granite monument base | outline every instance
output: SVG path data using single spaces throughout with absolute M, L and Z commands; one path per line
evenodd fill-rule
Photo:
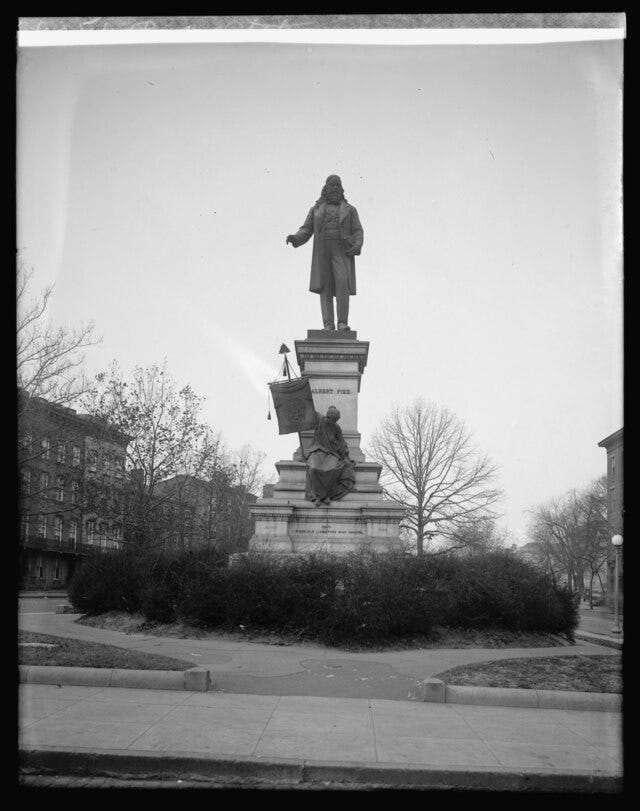
M 355 467 L 355 488 L 341 499 L 319 507 L 305 499 L 306 467 L 299 447 L 292 459 L 276 462 L 279 479 L 273 490 L 273 497 L 259 499 L 250 509 L 255 522 L 255 532 L 249 544 L 249 550 L 282 554 L 296 554 L 314 552 L 339 553 L 353 551 L 364 545 L 379 551 L 400 550 L 399 526 L 403 516 L 403 508 L 384 498 L 380 483 L 381 465 L 367 461 L 360 447 L 360 434 L 357 427 L 358 403 L 361 381 L 368 357 L 369 342 L 358 340 L 356 331 L 308 330 L 307 339 L 295 342 L 297 360 L 302 374 L 309 379 L 316 409 L 323 414 L 331 404 L 341 411 L 340 425 Z M 306 451 L 313 441 L 313 430 L 301 433 L 302 448 Z

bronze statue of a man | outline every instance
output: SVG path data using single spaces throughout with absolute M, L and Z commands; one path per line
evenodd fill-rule
M 356 208 L 346 201 L 340 177 L 336 175 L 329 175 L 319 198 L 309 212 L 304 223 L 295 234 L 287 236 L 286 244 L 290 243 L 297 248 L 314 236 L 309 290 L 320 295 L 321 306 L 324 329 L 331 330 L 335 329 L 334 307 L 333 298 L 337 299 L 337 329 L 348 330 L 349 296 L 356 295 L 355 256 L 360 254 L 363 242 L 363 231 Z

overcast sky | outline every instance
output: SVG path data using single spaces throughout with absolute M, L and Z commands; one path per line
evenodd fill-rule
M 204 415 L 233 449 L 247 443 L 267 453 L 267 472 L 296 449 L 296 437 L 277 435 L 277 421 L 267 421 L 267 382 L 277 376 L 280 346 L 321 327 L 319 296 L 308 292 L 311 242 L 295 251 L 284 239 L 301 225 L 329 173 L 340 174 L 348 201 L 357 207 L 364 229 L 364 247 L 356 262 L 358 295 L 351 298 L 350 325 L 371 346 L 358 406 L 364 451 L 375 426 L 394 402 L 408 403 L 420 395 L 456 412 L 500 469 L 504 523 L 524 543 L 528 507 L 605 473 L 605 453 L 596 443 L 622 425 L 622 300 L 621 181 L 622 41 L 536 45 L 390 46 L 242 44 L 21 48 L 18 63 L 18 246 L 38 288 L 55 282 L 51 318 L 69 324 L 93 319 L 104 341 L 87 356 L 88 371 L 100 371 L 116 358 L 126 371 L 166 359 L 173 375 L 207 398 Z

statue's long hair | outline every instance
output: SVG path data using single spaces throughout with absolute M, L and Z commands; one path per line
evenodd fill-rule
M 330 181 L 336 179 L 340 180 L 339 187 L 342 193 L 342 199 L 347 202 L 342 185 L 340 178 L 336 175 L 330 175 L 324 185 L 321 192 L 320 198 L 316 201 L 316 205 L 326 201 L 326 197 L 327 187 Z

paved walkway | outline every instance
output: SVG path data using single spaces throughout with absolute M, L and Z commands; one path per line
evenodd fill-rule
M 77 616 L 69 614 L 36 613 L 19 615 L 19 625 L 21 629 L 113 645 L 125 648 L 177 658 L 190 664 L 207 667 L 211 669 L 214 691 L 263 695 L 301 695 L 405 700 L 418 697 L 418 682 L 455 666 L 498 659 L 575 655 L 617 655 L 616 650 L 588 642 L 549 648 L 465 649 L 436 649 L 351 653 L 311 644 L 284 646 L 229 639 L 213 635 L 202 639 L 180 639 L 94 628 L 76 623 Z
M 402 702 L 372 699 L 227 694 L 36 685 L 25 685 L 20 689 L 21 748 L 43 750 L 49 747 L 107 755 L 115 750 L 125 755 L 154 753 L 167 759 L 167 755 L 226 757 L 273 762 L 284 760 L 320 762 L 354 766 L 414 767 L 426 770 L 447 769 L 496 773 L 526 772 L 574 776 L 620 775 L 622 767 L 621 716 L 617 713 L 530 709 Z

